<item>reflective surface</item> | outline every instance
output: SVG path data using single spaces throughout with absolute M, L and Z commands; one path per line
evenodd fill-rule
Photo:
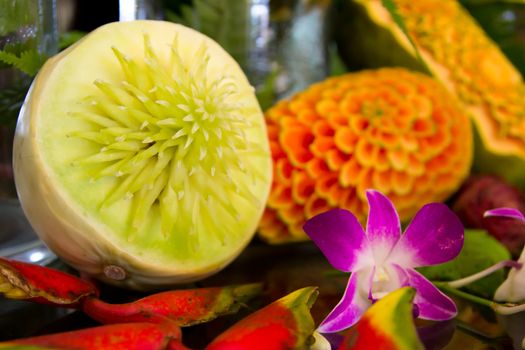
M 19 202 L 16 198 L 9 198 L 0 200 L 0 256 L 2 256 L 17 260 L 44 265 L 48 264 L 56 258 L 38 238 L 31 227 L 23 212 Z
M 143 20 L 146 19 L 162 19 L 162 6 L 160 1 L 156 0 L 119 0 L 119 20 L 122 21 Z
M 225 316 L 205 324 L 185 328 L 183 338 L 185 343 L 193 349 L 202 349 L 217 335 L 236 321 L 264 305 L 294 290 L 307 286 L 319 286 L 320 295 L 311 310 L 317 325 L 339 300 L 349 277 L 336 274 L 316 247 L 310 243 L 306 243 L 283 246 L 270 246 L 257 241 L 252 243 L 241 256 L 222 272 L 196 284 L 181 286 L 177 288 L 209 286 L 220 286 L 237 283 L 264 282 L 264 295 L 250 303 L 236 315 Z M 428 349 L 462 349 L 512 349 L 512 340 L 505 331 L 504 325 L 509 326 L 509 333 L 516 334 L 515 345 L 521 343 L 520 334 L 525 324 L 524 315 L 518 315 L 504 320 L 496 317 L 490 310 L 481 308 L 461 300 L 456 300 L 461 314 L 456 320 L 442 323 L 418 321 L 418 333 Z M 49 306 L 2 300 L 0 304 L 0 338 L 5 340 L 32 335 L 65 331 L 97 325 L 80 311 L 70 312 Z M 102 299 L 117 303 L 130 301 L 139 298 L 142 294 L 101 285 Z M 66 266 L 57 261 L 53 266 L 70 271 Z M 337 335 L 330 338 L 337 342 Z

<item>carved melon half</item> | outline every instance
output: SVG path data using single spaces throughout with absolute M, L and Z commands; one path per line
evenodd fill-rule
M 15 180 L 23 208 L 39 236 L 65 261 L 80 270 L 109 282 L 133 288 L 153 288 L 196 280 L 218 271 L 235 258 L 252 238 L 263 211 L 271 184 L 271 160 L 263 116 L 252 88 L 238 65 L 217 43 L 192 29 L 163 21 L 135 21 L 108 24 L 94 31 L 72 47 L 49 60 L 40 71 L 27 97 L 17 126 L 14 149 Z
M 525 111 L 525 85 L 521 76 L 497 46 L 486 35 L 476 22 L 456 0 L 393 0 L 406 26 L 409 34 L 423 59 L 424 64 L 418 59 L 413 46 L 397 25 L 389 12 L 383 6 L 381 0 L 356 0 L 344 2 L 338 34 L 338 40 L 345 62 L 354 67 L 402 66 L 431 74 L 439 80 L 453 93 L 458 96 L 474 122 L 476 137 L 474 171 L 495 173 L 520 186 L 525 188 Z

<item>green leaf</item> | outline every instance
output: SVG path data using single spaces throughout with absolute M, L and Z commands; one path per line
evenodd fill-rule
M 383 6 L 390 14 L 392 18 L 396 24 L 405 35 L 411 44 L 415 52 L 416 57 L 427 70 L 430 71 L 426 63 L 422 57 L 418 48 L 413 39 L 409 33 L 404 20 L 400 13 L 399 14 L 398 8 L 394 0 L 381 0 Z
M 431 280 L 442 281 L 447 281 L 459 279 L 476 273 L 489 267 L 502 260 L 507 260 L 511 258 L 509 251 L 500 243 L 495 239 L 484 231 L 480 230 L 466 230 L 464 246 L 459 255 L 454 259 L 446 263 L 434 266 L 423 267 L 418 269 L 424 276 Z M 505 278 L 505 271 L 501 270 L 491 275 L 484 278 L 465 287 L 465 290 L 482 297 L 488 298 L 492 298 L 495 291 L 503 282 Z
M 330 76 L 339 76 L 348 72 L 348 71 L 335 45 L 331 45 L 329 48 L 329 68 Z
M 193 0 L 193 6 L 181 5 L 180 10 L 180 16 L 172 12 L 168 12 L 168 19 L 174 22 L 180 23 L 191 27 L 217 41 L 226 51 L 230 53 L 243 69 L 246 69 L 248 57 L 247 52 L 247 48 L 249 41 L 249 37 L 248 28 L 249 24 L 247 19 L 248 7 L 247 1 L 233 0 Z
M 185 15 L 179 15 L 173 11 L 169 10 L 166 10 L 165 14 L 166 20 L 172 22 L 181 24 L 185 26 L 191 27 L 191 24 L 184 18 L 187 18 L 188 15 L 184 16 Z M 190 17 L 192 16 L 190 15 L 189 15 Z
M 59 50 L 62 50 L 70 46 L 75 43 L 87 34 L 86 32 L 80 31 L 71 31 L 63 33 L 62 33 L 59 38 Z
M 275 83 L 278 76 L 279 72 L 278 68 L 274 68 L 266 78 L 262 86 L 256 90 L 256 96 L 263 112 L 270 108 L 274 103 L 276 98 L 275 87 Z
M 13 66 L 17 63 L 18 59 L 17 55 L 14 54 L 9 52 L 1 51 L 0 52 L 0 61 L 8 65 Z
M 30 82 L 29 79 L 22 79 L 19 83 L 15 85 L 8 88 L 0 89 L 0 125 L 11 127 L 15 126 L 18 115 L 25 96 L 28 90 Z
M 30 49 L 20 53 L 19 55 L 13 53 L 6 50 L 0 50 L 0 62 L 2 62 L 17 69 L 30 76 L 35 76 L 45 60 L 43 56 L 35 49 Z
M 44 57 L 38 53 L 37 49 L 28 48 L 28 42 L 22 43 L 18 42 L 6 44 L 0 52 L 0 70 L 7 73 L 9 78 L 10 84 L 0 90 L 0 125 L 10 127 L 14 127 L 22 104 L 31 82 L 31 78 L 35 76 L 44 61 Z M 21 73 L 14 71 L 19 70 Z

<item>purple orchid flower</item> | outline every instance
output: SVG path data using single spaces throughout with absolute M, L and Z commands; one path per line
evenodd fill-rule
M 459 219 L 447 206 L 441 203 L 430 203 L 421 208 L 402 236 L 399 217 L 391 201 L 378 191 L 368 189 L 366 193 L 369 205 L 369 216 L 365 232 L 354 215 L 348 211 L 340 209 L 334 209 L 316 216 L 306 222 L 303 228 L 306 233 L 320 249 L 332 265 L 337 269 L 351 274 L 346 290 L 341 300 L 319 326 L 318 331 L 322 333 L 337 332 L 350 327 L 356 323 L 364 312 L 374 301 L 403 286 L 412 286 L 417 290 L 414 302 L 420 318 L 432 320 L 447 320 L 456 316 L 457 309 L 453 301 L 413 268 L 443 263 L 456 257 L 462 248 L 464 239 L 464 229 Z
M 515 268 L 511 269 L 506 279 L 502 285 L 498 287 L 493 298 L 497 301 L 512 302 L 516 303 L 525 300 L 525 268 Z M 512 208 L 507 208 L 498 208 L 486 211 L 484 214 L 485 217 L 490 217 L 494 216 L 511 218 L 516 219 L 525 223 L 525 217 L 519 210 Z M 518 263 L 525 264 L 525 246 L 518 260 Z

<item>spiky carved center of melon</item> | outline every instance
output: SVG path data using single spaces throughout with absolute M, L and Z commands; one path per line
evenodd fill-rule
M 262 204 L 250 188 L 258 179 L 267 180 L 257 168 L 246 163 L 247 156 L 263 156 L 268 153 L 258 144 L 247 139 L 245 131 L 256 126 L 247 116 L 255 114 L 242 102 L 244 93 L 234 78 L 223 75 L 210 80 L 208 63 L 210 58 L 206 44 L 202 43 L 191 61 L 185 60 L 179 55 L 177 38 L 173 41 L 169 61 L 163 64 L 152 48 L 149 38 L 145 34 L 143 59 L 135 60 L 113 47 L 114 56 L 119 60 L 124 79 L 119 84 L 98 79 L 94 83 L 101 93 L 87 98 L 82 111 L 71 114 L 88 122 L 91 128 L 75 132 L 70 135 L 97 144 L 99 151 L 77 161 L 78 165 L 85 166 L 94 182 L 106 176 L 116 179 L 113 187 L 100 202 L 101 209 L 121 200 L 131 200 L 130 232 L 142 228 L 151 209 L 157 205 L 160 214 L 161 230 L 165 237 L 177 232 L 193 235 L 201 230 L 213 231 L 223 242 L 227 232 L 240 232 L 234 225 L 241 225 L 241 215 L 233 204 L 233 199 L 243 201 L 242 204 L 259 208 Z

